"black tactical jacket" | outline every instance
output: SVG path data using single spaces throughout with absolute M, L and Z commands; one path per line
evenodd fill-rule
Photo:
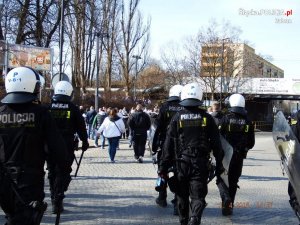
M 20 171 L 20 178 L 22 178 L 22 183 L 44 182 L 43 178 L 44 172 L 44 166 L 46 158 L 48 158 L 56 162 L 61 172 L 66 170 L 67 162 L 67 153 L 66 146 L 58 130 L 56 125 L 47 108 L 37 104 L 31 103 L 24 104 L 8 104 L 0 107 L 0 153 L 1 167 L 10 168 L 15 168 Z M 29 179 L 23 179 L 25 175 Z
M 82 142 L 86 141 L 87 143 L 87 133 L 85 125 L 84 119 L 81 114 L 79 108 L 76 106 L 71 102 L 56 101 L 52 100 L 50 107 L 50 110 L 51 114 L 55 120 L 57 125 L 63 136 L 64 137 L 69 137 L 73 139 L 74 138 L 74 134 L 77 133 Z
M 166 171 L 175 161 L 179 159 L 183 156 L 192 157 L 209 157 L 210 152 L 212 150 L 217 162 L 217 166 L 221 166 L 222 161 L 223 157 L 223 151 L 221 145 L 219 133 L 218 129 L 212 117 L 202 109 L 195 107 L 184 107 L 184 109 L 176 113 L 176 114 L 172 119 L 169 127 L 164 145 L 164 149 L 162 155 L 161 162 L 159 166 L 159 171 Z

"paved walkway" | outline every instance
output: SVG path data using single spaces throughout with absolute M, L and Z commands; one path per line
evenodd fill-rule
M 133 149 L 128 147 L 127 140 L 122 140 L 116 156 L 116 163 L 109 163 L 107 151 L 96 148 L 90 148 L 85 154 L 77 177 L 72 181 L 65 200 L 65 211 L 61 216 L 61 224 L 70 225 L 142 225 L 170 225 L 179 224 L 178 217 L 172 215 L 172 206 L 170 202 L 173 197 L 172 192 L 168 197 L 168 208 L 160 208 L 154 203 L 158 193 L 154 190 L 156 178 L 156 171 L 151 162 L 148 150 L 143 164 L 136 163 L 133 158 Z M 209 185 L 209 193 L 206 199 L 208 205 L 204 212 L 202 219 L 202 224 L 257 224 L 281 224 L 290 225 L 299 224 L 290 207 L 288 201 L 287 186 L 288 182 L 287 177 L 282 175 L 279 159 L 272 140 L 271 133 L 256 133 L 256 145 L 249 153 L 244 163 L 243 174 L 239 182 L 240 188 L 237 193 L 234 214 L 230 217 L 225 217 L 221 215 L 219 194 L 214 180 Z M 42 224 L 55 224 L 55 217 L 50 213 L 49 188 L 48 183 L 45 190 L 47 194 L 45 199 L 49 206 L 44 216 Z M 4 223 L 3 214 L 1 211 L 0 223 Z M 81 152 L 76 152 L 78 158 Z M 93 146 L 93 142 L 89 143 Z

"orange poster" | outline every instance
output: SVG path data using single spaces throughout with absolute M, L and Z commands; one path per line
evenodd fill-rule
M 12 68 L 20 66 L 27 66 L 32 68 L 36 70 L 50 71 L 51 70 L 52 56 L 52 52 L 50 48 L 43 48 L 30 46 L 18 45 L 9 45 L 8 52 L 8 68 Z

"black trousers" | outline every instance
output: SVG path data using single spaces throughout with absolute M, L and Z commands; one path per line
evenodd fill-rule
M 68 157 L 66 171 L 60 171 L 60 173 L 58 173 L 58 169 L 56 164 L 55 161 L 47 160 L 47 165 L 48 175 L 50 190 L 50 195 L 52 200 L 60 200 L 65 197 L 64 196 L 64 192 L 67 191 L 69 185 L 71 181 L 71 179 L 72 165 L 75 158 L 74 149 L 74 140 L 71 138 L 65 139 L 68 149 Z
M 37 202 L 42 203 L 45 196 L 44 191 L 44 184 L 43 182 L 44 178 L 39 177 L 35 177 L 38 182 L 36 182 L 33 184 L 24 184 L 21 188 L 17 188 L 16 185 L 12 185 L 11 181 L 7 178 L 3 178 L 0 182 L 0 205 L 6 216 L 7 221 L 6 225 L 34 225 L 34 217 L 36 214 L 36 210 L 28 205 L 33 202 Z M 17 192 L 19 196 L 15 193 Z
M 178 193 L 176 193 L 177 197 L 177 203 L 179 215 L 179 219 L 182 224 L 186 224 L 189 219 L 189 215 L 201 219 L 202 214 L 204 209 L 206 205 L 205 198 L 208 192 L 207 184 L 208 174 L 208 169 L 207 167 L 208 163 L 208 159 L 204 158 L 196 159 L 192 159 L 188 158 L 184 161 L 182 161 L 177 164 L 177 168 L 178 172 L 177 176 L 178 180 Z M 191 209 L 191 213 L 189 213 L 189 206 Z
M 144 157 L 145 149 L 147 138 L 147 133 L 143 134 L 134 134 L 133 139 L 133 145 L 135 158 Z
M 236 151 L 234 151 L 232 157 L 229 167 L 228 175 L 229 187 L 229 194 L 232 201 L 232 203 L 234 203 L 235 197 L 237 191 L 238 185 L 237 186 L 240 177 L 242 173 L 242 170 L 244 157 L 243 155 Z

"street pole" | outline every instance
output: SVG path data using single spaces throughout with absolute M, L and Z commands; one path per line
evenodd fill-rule
M 138 71 L 138 66 L 137 68 L 138 64 L 138 60 L 142 58 L 141 57 L 137 55 L 133 55 L 132 57 L 136 59 L 135 66 L 135 71 L 134 86 L 134 100 L 136 100 L 136 86 Z
M 222 94 L 223 84 L 224 68 L 224 64 L 223 66 L 224 62 L 224 39 L 222 39 L 222 53 L 221 64 L 222 62 L 221 67 L 221 80 L 220 95 L 220 110 L 222 110 Z
M 9 45 L 7 40 L 6 39 L 5 46 L 5 64 L 4 62 L 5 66 L 5 69 L 4 67 L 5 73 L 5 78 L 7 75 L 8 71 L 8 67 L 9 61 L 8 63 L 9 60 L 8 59 L 9 49 Z
M 99 105 L 99 97 L 98 99 L 99 91 L 99 72 L 100 68 L 99 61 L 99 49 L 100 39 L 99 41 L 100 37 L 100 33 L 99 32 L 95 35 L 97 35 L 96 46 L 96 65 L 97 63 L 96 70 L 96 81 L 95 98 L 95 110 L 98 111 Z
M 95 110 L 98 110 L 99 106 L 99 85 L 100 67 L 100 37 L 101 39 L 101 51 L 102 53 L 103 38 L 109 38 L 108 33 L 105 33 L 97 32 L 96 35 L 97 36 L 96 45 L 96 79 L 95 97 Z
M 220 90 L 220 110 L 222 110 L 222 97 L 223 87 L 224 69 L 224 42 L 225 40 L 229 40 L 229 38 L 223 38 L 222 41 L 222 53 L 221 64 L 222 62 L 221 67 L 221 82 L 220 82 L 221 84 L 220 87 L 221 85 Z
M 63 45 L 64 37 L 63 39 L 64 29 L 64 0 L 61 0 L 61 13 L 60 11 L 61 15 L 60 28 L 60 38 L 59 47 L 60 51 L 59 58 L 59 81 L 63 80 L 62 79 L 62 61 L 63 49 Z

